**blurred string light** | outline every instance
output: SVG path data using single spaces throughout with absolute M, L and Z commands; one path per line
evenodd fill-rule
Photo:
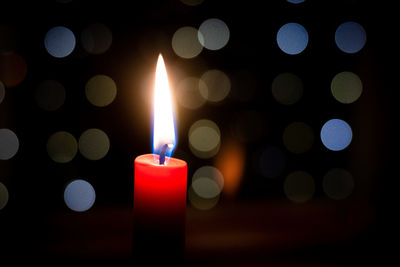
M 25 79 L 27 72 L 27 66 L 26 62 L 22 56 L 14 52 L 0 54 L 0 79 L 4 84 L 8 88 L 17 86 Z
M 110 146 L 110 142 L 108 137 L 106 133 L 102 130 L 93 128 L 94 129 L 89 129 L 82 133 L 79 139 L 79 143 L 78 144 L 80 153 L 86 158 L 90 160 L 97 160 L 101 159 L 106 156 L 109 150 Z
M 304 51 L 307 46 L 308 42 L 308 34 L 306 29 L 301 25 L 297 23 L 287 23 L 280 28 L 277 33 L 276 39 L 279 47 L 284 53 L 291 55 L 295 55 L 300 53 Z
M 49 156 L 52 160 L 58 163 L 65 163 L 69 162 L 74 158 L 77 153 L 78 149 L 78 143 L 73 135 L 65 131 L 60 131 L 55 133 L 50 136 L 47 142 L 46 149 Z
M 308 173 L 304 171 L 294 171 L 287 176 L 284 182 L 284 192 L 288 199 L 294 202 L 299 203 L 304 203 L 310 200 L 314 194 L 315 190 L 315 183 L 313 177 Z
M 5 88 L 4 84 L 0 81 L 0 105 L 4 99 L 5 95 L 6 91 L 5 93 Z
M 65 88 L 62 84 L 57 81 L 53 80 L 45 80 L 38 85 L 36 89 L 35 95 L 35 99 L 38 106 L 43 109 L 47 111 L 54 111 L 60 108 L 64 103 L 66 96 Z
M 198 195 L 197 195 L 192 186 L 190 186 L 188 190 L 188 198 L 192 206 L 200 210 L 209 210 L 216 206 L 219 200 L 220 196 L 219 193 L 216 197 L 212 198 L 203 198 Z
M 193 123 L 189 130 L 188 136 L 189 140 L 189 147 L 193 154 L 198 157 L 203 159 L 210 158 L 214 156 L 218 153 L 220 146 L 220 142 L 221 136 L 219 128 L 216 123 L 210 120 L 204 119 L 197 121 Z
M 178 83 L 177 88 L 177 99 L 179 104 L 184 107 L 188 109 L 197 109 L 204 105 L 206 101 L 214 103 L 220 102 L 226 98 L 230 92 L 231 84 L 229 77 L 223 72 L 219 70 L 213 69 L 214 70 L 209 70 L 203 73 L 200 79 L 196 77 L 187 77 L 183 79 Z
M 223 194 L 229 197 L 233 197 L 236 196 L 239 190 L 243 176 L 245 165 L 245 149 L 238 141 L 229 139 L 224 141 L 217 156 L 216 155 L 215 164 L 216 168 L 219 170 L 224 178 Z
M 105 107 L 113 102 L 117 94 L 117 87 L 113 79 L 106 75 L 96 75 L 91 78 L 87 81 L 85 88 L 85 95 L 89 102 L 95 106 L 101 107 Z
M 44 40 L 44 44 L 47 51 L 51 56 L 58 58 L 63 58 L 71 54 L 75 47 L 76 43 L 75 35 L 69 28 L 62 26 L 57 26 L 50 29 L 46 34 Z
M 172 47 L 174 52 L 179 56 L 183 58 L 188 59 L 193 58 L 200 54 L 204 46 L 200 43 L 199 38 L 201 41 L 201 33 L 198 33 L 197 29 L 193 27 L 186 26 L 178 29 L 174 34 L 172 38 Z
M 230 36 L 230 32 L 228 27 L 225 22 L 219 19 L 215 18 L 211 18 L 204 21 L 200 26 L 198 32 L 198 37 L 199 41 L 206 49 L 213 50 L 218 50 L 224 47 L 228 43 Z
M 92 207 L 95 201 L 96 196 L 95 191 L 93 187 L 90 183 L 86 181 L 81 179 L 77 179 L 69 183 L 66 187 L 64 193 L 64 200 L 67 207 L 74 211 L 79 212 L 86 211 Z
M 190 6 L 196 6 L 201 4 L 201 2 L 202 4 L 204 0 L 179 0 L 184 4 Z
M 338 101 L 345 104 L 353 103 L 361 96 L 363 87 L 360 78 L 355 74 L 351 72 L 341 72 L 336 75 L 332 80 L 331 85 L 331 92 L 334 98 Z
M 204 198 L 213 198 L 220 194 L 224 186 L 224 178 L 220 171 L 216 168 L 212 166 L 203 166 L 195 171 L 192 178 L 192 186 L 195 192 L 200 196 Z M 209 180 L 205 182 L 203 179 Z
M 324 191 L 327 196 L 331 198 L 336 200 L 340 200 L 345 199 L 350 196 L 353 191 L 355 185 L 354 180 L 350 172 L 344 169 L 340 168 L 333 168 L 327 172 L 323 178 L 322 186 Z
M 99 23 L 95 23 L 86 26 L 81 33 L 81 42 L 83 47 L 88 53 L 93 54 L 101 54 L 107 51 L 110 47 L 112 43 L 112 33 L 110 29 L 106 25 Z
M 207 71 L 202 75 L 200 79 L 204 82 L 206 86 L 199 86 L 201 96 L 205 99 L 209 101 L 214 103 L 219 102 L 225 99 L 228 95 L 230 91 L 231 87 L 231 83 L 229 77 L 225 73 L 221 71 L 216 69 L 212 69 Z
M 195 193 L 199 196 L 206 199 L 213 198 L 220 194 L 220 190 L 217 183 L 214 181 L 205 177 L 201 177 L 192 182 L 192 187 Z
M 290 3 L 295 4 L 303 3 L 305 0 L 285 0 Z
M 8 160 L 15 156 L 18 151 L 19 147 L 19 140 L 17 136 L 13 131 L 9 129 L 3 128 L 4 129 L 0 129 L 0 160 Z
M 9 199 L 9 195 L 7 187 L 2 183 L 0 181 L 0 210 L 2 210 L 7 204 Z
M 290 152 L 298 154 L 306 152 L 311 149 L 314 141 L 314 136 L 312 128 L 308 125 L 302 122 L 293 122 L 284 129 L 283 136 L 283 144 Z
M 348 21 L 339 25 L 335 33 L 335 42 L 339 49 L 344 52 L 352 54 L 360 51 L 364 46 L 366 42 L 366 31 L 358 22 Z
M 207 210 L 212 208 L 219 202 L 220 194 L 224 186 L 224 178 L 221 173 L 218 169 L 212 166 L 203 166 L 195 171 L 192 178 L 192 182 L 188 192 L 188 197 L 191 204 L 196 208 L 202 210 Z
M 179 28 L 173 35 L 171 43 L 174 52 L 179 56 L 183 58 L 188 59 L 193 58 L 199 55 L 203 49 L 203 47 L 210 50 L 217 50 L 221 49 L 226 46 L 229 40 L 230 36 L 230 32 L 228 27 L 225 22 L 219 19 L 215 18 L 205 20 L 200 26 L 199 29 L 193 27 L 187 26 Z
M 273 146 L 269 147 L 268 147 L 263 150 L 259 159 L 259 164 L 260 170 L 262 175 L 269 178 L 275 178 L 279 177 L 282 173 L 286 165 L 286 160 L 284 152 L 281 148 Z
M 325 123 L 322 127 L 320 134 L 320 138 L 324 146 L 330 150 L 335 151 L 339 151 L 345 149 L 350 143 L 352 139 L 352 132 L 351 128 L 348 123 L 343 120 L 339 119 L 331 119 Z
M 201 93 L 203 91 L 207 91 L 205 82 L 201 79 L 194 77 L 186 77 L 179 82 L 176 88 L 176 96 L 179 104 L 184 107 L 188 109 L 196 109 L 201 107 L 206 101 L 206 100 Z
M 301 79 L 297 75 L 290 73 L 280 73 L 273 81 L 271 87 L 272 94 L 276 101 L 282 104 L 286 105 L 290 105 L 294 104 L 300 100 L 302 96 L 303 92 L 303 84 Z

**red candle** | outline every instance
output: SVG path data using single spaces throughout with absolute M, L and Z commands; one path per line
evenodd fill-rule
M 169 157 L 176 144 L 175 129 L 173 115 L 172 102 L 166 70 L 162 56 L 160 54 L 157 64 L 154 91 L 154 105 L 153 154 L 146 154 L 137 157 L 134 162 L 134 222 L 133 243 L 134 261 L 148 264 L 157 263 L 170 263 L 174 265 L 183 263 L 183 255 L 185 243 L 185 226 L 187 179 L 187 165 L 185 161 Z

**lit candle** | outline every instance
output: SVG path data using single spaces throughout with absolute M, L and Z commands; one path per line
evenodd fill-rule
M 170 157 L 176 144 L 175 129 L 171 96 L 167 74 L 163 58 L 160 53 L 157 63 L 154 90 L 154 101 L 153 150 L 153 154 L 147 154 L 139 156 L 134 161 L 134 218 L 133 247 L 134 261 L 148 265 L 152 263 L 170 263 L 175 266 L 183 262 L 183 255 L 185 243 L 185 226 L 187 179 L 187 165 L 185 161 Z

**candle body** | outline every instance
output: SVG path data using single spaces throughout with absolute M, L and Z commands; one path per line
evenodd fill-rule
M 135 261 L 140 261 L 144 260 L 148 263 L 168 262 L 175 263 L 183 259 L 185 240 L 186 193 L 187 191 L 187 166 L 186 162 L 175 158 L 170 158 L 165 166 L 158 164 L 158 155 L 150 154 L 146 154 L 136 157 L 134 164 L 134 191 L 133 252 Z

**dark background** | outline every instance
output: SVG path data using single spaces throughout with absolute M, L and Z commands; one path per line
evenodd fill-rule
M 8 188 L 10 196 L 7 206 L 0 211 L 1 255 L 13 257 L 14 261 L 26 256 L 41 260 L 58 258 L 96 261 L 129 259 L 131 210 L 133 198 L 133 160 L 136 156 L 151 152 L 151 108 L 142 97 L 144 78 L 154 70 L 157 55 L 162 52 L 167 66 L 183 70 L 183 74 L 198 76 L 211 67 L 223 70 L 232 80 L 232 92 L 222 104 L 205 106 L 190 112 L 177 105 L 178 147 L 174 156 L 188 161 L 188 185 L 195 170 L 202 165 L 213 165 L 214 158 L 204 160 L 195 157 L 188 148 L 187 134 L 192 122 L 204 118 L 211 119 L 220 127 L 222 138 L 239 140 L 247 155 L 242 185 L 234 199 L 221 197 L 220 203 L 211 211 L 197 211 L 188 204 L 187 265 L 193 266 L 214 265 L 254 266 L 273 265 L 336 266 L 385 261 L 391 256 L 389 241 L 393 234 L 393 218 L 396 189 L 392 184 L 398 175 L 396 168 L 395 112 L 397 67 L 393 9 L 381 1 L 371 4 L 360 1 L 309 1 L 296 5 L 281 1 L 204 1 L 200 6 L 190 7 L 178 1 L 72 1 L 66 4 L 50 1 L 32 2 L 18 1 L 2 1 L 0 8 L 3 14 L 0 22 L 14 28 L 18 42 L 15 50 L 27 61 L 27 76 L 16 88 L 6 88 L 6 99 L 0 104 L 1 128 L 12 128 L 19 138 L 20 148 L 15 158 L 0 162 L 0 179 Z M 318 186 L 312 201 L 303 205 L 294 204 L 287 200 L 282 190 L 283 178 L 292 171 L 299 169 L 307 170 L 320 182 L 326 170 L 338 166 L 350 169 L 356 181 L 355 191 L 348 200 L 336 202 L 327 198 Z M 310 151 L 300 156 L 285 152 L 287 163 L 283 174 L 276 180 L 266 179 L 254 168 L 252 156 L 261 148 L 272 145 L 283 148 L 281 136 L 284 128 L 293 121 L 302 121 L 311 126 L 315 134 L 314 145 Z M 68 164 L 55 163 L 48 157 L 45 147 L 49 135 L 59 130 L 65 130 L 77 137 L 87 128 L 100 128 L 109 135 L 111 146 L 107 156 L 99 161 L 89 161 L 79 154 Z M 198 27 L 204 20 L 215 17 L 223 20 L 229 27 L 231 36 L 228 45 L 219 51 L 204 50 L 194 59 L 180 59 L 171 49 L 171 39 L 174 32 L 182 26 Z M 65 183 L 73 177 L 86 179 L 96 188 L 96 202 L 92 209 L 82 214 L 73 213 L 65 206 L 62 196 Z M 353 140 L 349 148 L 339 152 L 328 151 L 319 140 L 319 131 L 323 123 L 334 116 L 348 121 L 353 130 Z M 270 89 L 272 80 L 281 72 L 292 72 L 301 77 L 305 89 L 301 101 L 294 106 L 283 106 L 273 99 Z M 344 70 L 356 72 L 363 82 L 363 94 L 359 100 L 349 105 L 340 104 L 330 96 L 330 83 L 335 74 Z M 309 42 L 305 52 L 295 56 L 285 55 L 276 44 L 276 33 L 280 26 L 291 21 L 301 23 L 308 30 Z M 117 85 L 117 97 L 109 107 L 99 108 L 89 104 L 84 95 L 85 82 L 92 76 L 100 73 L 112 77 Z M 339 24 L 350 20 L 359 22 L 367 31 L 367 44 L 357 54 L 345 54 L 336 47 L 333 35 Z M 79 32 L 89 23 L 104 23 L 113 33 L 113 44 L 105 54 L 88 55 L 80 45 Z M 76 34 L 77 46 L 70 56 L 60 59 L 51 57 L 44 48 L 43 39 L 49 28 L 59 25 L 66 26 Z M 40 109 L 34 101 L 34 88 L 44 79 L 56 79 L 65 86 L 67 95 L 64 105 L 57 112 L 47 112 Z M 231 128 L 240 113 L 256 111 L 266 124 L 236 132 Z M 236 233 L 256 229 L 265 240 L 256 242 Z M 254 90 L 250 101 L 242 101 L 238 96 L 241 90 Z M 236 78 L 244 70 L 254 78 L 248 81 Z

